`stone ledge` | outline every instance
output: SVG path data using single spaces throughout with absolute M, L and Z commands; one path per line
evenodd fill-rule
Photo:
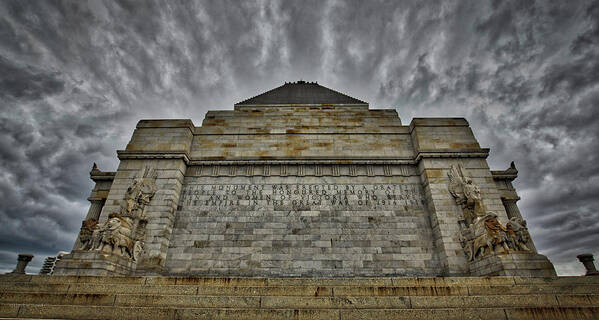
M 188 128 L 193 133 L 195 126 L 191 119 L 142 119 L 137 123 L 136 128 L 158 128 L 156 129 L 165 128 Z
M 117 157 L 121 160 L 139 159 L 143 160 L 150 159 L 181 159 L 187 164 L 190 160 L 189 154 L 186 152 L 167 152 L 145 151 L 135 151 L 121 150 L 117 150 Z

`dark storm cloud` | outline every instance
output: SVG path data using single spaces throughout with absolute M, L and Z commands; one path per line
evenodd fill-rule
M 12 99 L 35 100 L 39 99 L 44 96 L 51 95 L 62 91 L 64 86 L 64 82 L 56 78 L 56 74 L 49 73 L 38 70 L 33 67 L 20 67 L 15 65 L 10 61 L 0 56 L 0 74 L 4 75 L 0 81 L 0 87 L 4 89 L 0 94 L 2 99 Z
M 87 173 L 94 161 L 104 170 L 116 169 L 115 150 L 124 148 L 138 118 L 191 118 L 199 126 L 207 109 L 230 108 L 232 104 L 286 82 L 301 79 L 318 82 L 371 103 L 373 107 L 397 107 L 405 123 L 415 116 L 466 116 L 483 146 L 491 147 L 490 166 L 502 170 L 514 159 L 521 173 L 516 185 L 522 197 L 520 206 L 539 249 L 553 260 L 561 273 L 581 272 L 573 256 L 584 251 L 594 252 L 599 230 L 597 213 L 599 134 L 599 81 L 599 6 L 591 1 L 548 2 L 534 1 L 259 1 L 255 2 L 223 1 L 170 2 L 159 1 L 3 1 L 0 5 L 0 129 L 4 134 L 0 136 L 0 223 L 5 227 L 0 237 L 0 269 L 11 269 L 17 252 L 30 251 L 38 255 L 33 264 L 39 266 L 43 256 L 70 249 L 88 205 L 85 200 L 91 187 Z

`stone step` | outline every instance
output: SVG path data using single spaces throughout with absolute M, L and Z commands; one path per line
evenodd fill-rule
M 510 277 L 464 278 L 455 277 L 441 278 L 252 278 L 185 277 L 95 277 L 27 276 L 0 275 L 0 317 L 37 318 L 116 319 L 188 319 L 192 318 L 221 319 L 347 319 L 379 318 L 384 319 L 566 319 L 599 319 L 599 277 L 560 277 L 555 279 Z
M 409 319 L 441 319 L 445 320 L 464 319 L 506 320 L 527 319 L 557 319 L 562 320 L 599 319 L 599 307 L 529 307 L 515 308 L 511 307 L 499 308 L 409 309 L 405 308 L 395 309 L 256 309 L 234 308 L 204 308 L 140 307 L 98 306 L 70 305 L 20 304 L 0 304 L 0 317 L 20 318 L 91 319 L 166 319 L 170 320 L 201 319 L 282 319 L 339 320 L 372 319 L 398 320 Z
M 246 286 L 250 287 L 269 286 L 362 286 L 378 287 L 383 286 L 408 287 L 429 286 L 465 286 L 524 285 L 546 284 L 551 285 L 576 285 L 580 284 L 587 285 L 599 284 L 599 277 L 568 277 L 546 278 L 510 277 L 499 276 L 495 277 L 401 277 L 361 278 L 272 278 L 214 277 L 117 277 L 99 276 L 58 276 L 36 275 L 8 275 L 0 275 L 0 283 L 15 282 L 45 283 L 52 284 L 88 283 L 111 284 L 169 285 L 235 286 Z
M 220 308 L 289 308 L 293 309 L 381 308 L 480 308 L 489 306 L 500 307 L 580 307 L 599 306 L 599 293 L 578 295 L 562 294 L 507 295 L 495 296 L 348 296 L 320 297 L 296 296 L 210 296 L 176 295 L 122 294 L 79 294 L 57 293 L 25 293 L 3 292 L 0 295 L 0 303 L 15 303 L 61 305 L 105 305 L 142 307 L 147 306 L 167 307 Z
M 0 292 L 46 292 L 80 294 L 94 293 L 99 294 L 111 293 L 116 294 L 131 294 L 135 293 L 156 294 L 234 296 L 254 295 L 297 296 L 449 296 L 472 295 L 504 295 L 555 293 L 570 294 L 582 294 L 599 292 L 599 284 L 581 285 L 562 284 L 558 285 L 543 284 L 527 285 L 501 285 L 485 286 L 481 285 L 471 286 L 416 286 L 412 287 L 382 286 L 317 286 L 309 285 L 248 287 L 242 286 L 165 285 L 115 284 L 85 283 L 75 283 L 65 284 L 25 282 L 0 282 Z

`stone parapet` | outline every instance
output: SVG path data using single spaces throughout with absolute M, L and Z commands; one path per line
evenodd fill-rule
M 193 136 L 194 127 L 191 120 L 186 119 L 184 120 L 141 120 L 138 124 L 129 143 L 125 150 L 131 152 L 136 152 L 140 154 L 145 152 L 152 153 L 158 152 L 171 153 L 189 153 Z
M 506 253 L 489 255 L 478 260 L 469 263 L 470 274 L 474 276 L 510 276 L 533 277 L 557 277 L 556 272 L 551 262 L 543 255 L 532 253 Z

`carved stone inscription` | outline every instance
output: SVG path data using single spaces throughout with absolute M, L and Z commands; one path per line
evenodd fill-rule
M 267 184 L 255 185 L 233 184 L 188 184 L 183 189 L 180 203 L 180 207 L 199 207 L 203 206 L 224 207 L 233 207 L 257 205 L 302 207 L 323 206 L 342 209 L 352 207 L 372 208 L 377 206 L 414 207 L 421 207 L 425 204 L 420 187 L 414 184 L 284 184 Z
M 187 177 L 181 194 L 166 267 L 173 273 L 212 274 L 230 274 L 254 276 L 327 276 L 434 275 L 437 265 L 433 253 L 434 249 L 429 217 L 423 190 L 416 177 L 410 181 L 393 182 L 379 178 L 352 180 L 341 177 L 324 176 L 320 178 L 309 178 L 211 179 L 204 177 Z

